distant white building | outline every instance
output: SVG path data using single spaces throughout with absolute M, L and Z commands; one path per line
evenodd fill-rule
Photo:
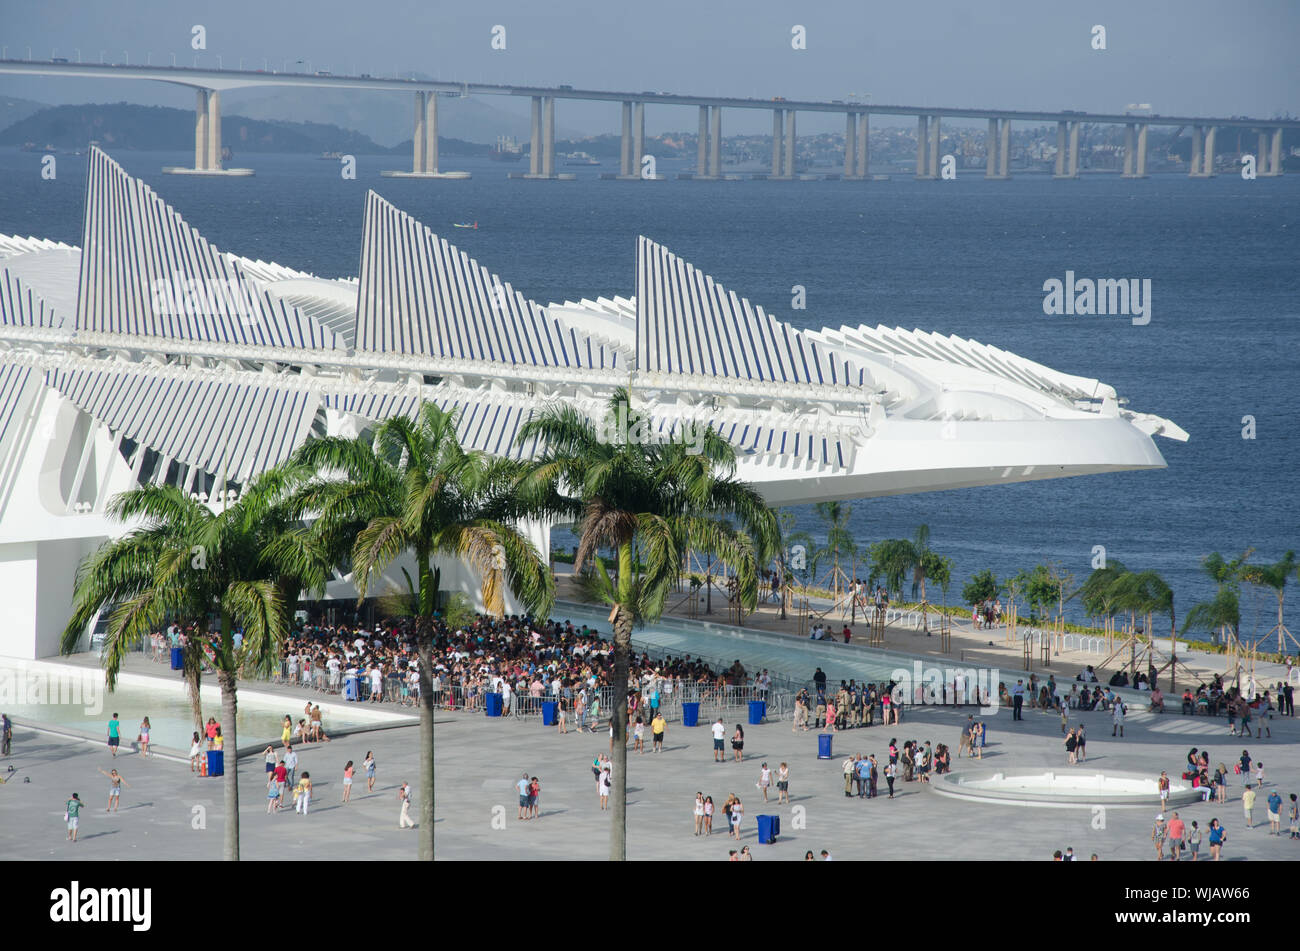
M 975 341 L 880 326 L 800 331 L 774 318 L 647 237 L 638 239 L 635 296 L 538 305 L 372 191 L 365 206 L 359 278 L 332 280 L 218 251 L 149 188 L 93 149 L 81 249 L 35 238 L 0 237 L 0 594 L 6 606 L 0 655 L 35 657 L 56 654 L 79 562 L 102 541 L 126 530 L 103 515 L 108 499 L 133 485 L 167 481 L 218 505 L 262 469 L 284 460 L 312 434 L 354 434 L 375 421 L 414 411 L 423 399 L 460 412 L 460 436 L 467 446 L 502 454 L 529 454 L 515 439 L 522 424 L 547 403 L 564 400 L 599 420 L 615 387 L 630 386 L 637 410 L 650 415 L 657 438 L 710 424 L 738 448 L 738 476 L 754 482 L 774 506 L 1165 466 L 1151 436 L 1187 437 L 1167 419 L 1127 410 L 1109 385 L 1057 371 Z M 470 593 L 478 586 L 457 565 L 443 576 Z M 540 550 L 549 549 L 549 526 L 532 527 Z M 330 593 L 355 596 L 348 577 L 338 578 Z

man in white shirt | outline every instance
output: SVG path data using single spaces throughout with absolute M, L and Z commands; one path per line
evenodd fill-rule
M 332 690 L 337 690 L 339 686 L 341 677 L 341 664 L 336 654 L 331 653 L 326 665 L 329 673 L 329 685 Z
M 724 742 L 726 730 L 721 717 L 712 726 L 714 754 L 715 762 L 725 762 L 725 746 Z

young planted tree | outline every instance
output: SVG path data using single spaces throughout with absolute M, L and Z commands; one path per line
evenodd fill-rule
M 223 852 L 226 861 L 239 859 L 237 680 L 242 671 L 262 673 L 277 661 L 300 591 L 323 589 L 330 563 L 324 551 L 294 530 L 296 521 L 286 499 L 293 472 L 287 468 L 268 471 L 248 485 L 239 499 L 217 512 L 171 485 L 148 485 L 116 495 L 107 508 L 113 519 L 140 524 L 124 537 L 105 543 L 78 568 L 72 614 L 61 640 L 63 653 L 74 652 L 87 625 L 100 609 L 116 603 L 108 622 L 103 663 L 111 690 L 129 651 L 170 617 L 192 618 L 205 628 L 211 615 L 216 619 L 218 636 L 211 659 L 221 692 L 223 733 L 229 762 L 223 781 L 225 817 Z M 242 643 L 236 648 L 234 631 L 242 630 Z
M 1296 640 L 1284 623 L 1284 603 L 1285 589 L 1291 575 L 1297 572 L 1297 560 L 1295 551 L 1287 551 L 1282 559 L 1270 565 L 1244 565 L 1241 572 L 1243 579 L 1254 586 L 1271 589 L 1275 595 L 1277 604 L 1277 623 L 1265 636 L 1277 633 L 1277 648 L 1279 655 L 1287 652 L 1287 640 L 1300 647 Z
M 591 561 L 594 567 L 592 589 L 610 608 L 614 635 L 612 728 L 614 757 L 610 857 L 617 862 L 626 859 L 626 755 L 627 695 L 631 634 L 635 624 L 657 620 L 678 577 L 687 547 L 711 553 L 734 570 L 739 601 L 752 610 L 757 598 L 759 565 L 767 564 L 781 548 L 777 517 L 752 487 L 734 478 L 735 454 L 731 446 L 710 429 L 698 447 L 675 442 L 660 443 L 634 438 L 646 423 L 630 405 L 627 390 L 618 390 L 609 402 L 610 418 L 626 413 L 627 427 L 599 427 L 570 406 L 557 406 L 532 419 L 520 431 L 519 440 L 539 439 L 544 448 L 518 486 L 521 499 L 541 518 L 574 518 L 579 542 L 575 572 Z M 611 579 L 599 552 L 610 551 L 618 567 L 616 580 Z M 616 428 L 627 435 L 615 441 L 602 439 Z
M 516 527 L 520 513 L 509 488 L 519 471 L 511 462 L 460 447 L 454 416 L 431 404 L 423 404 L 415 418 L 394 417 L 358 439 L 326 438 L 308 441 L 296 455 L 296 463 L 318 474 L 295 495 L 295 504 L 304 516 L 313 518 L 311 535 L 336 556 L 346 551 L 360 603 L 388 566 L 404 555 L 414 558 L 416 574 L 412 583 L 420 699 L 420 742 L 419 859 L 434 858 L 434 708 L 430 685 L 440 573 L 432 560 L 437 556 L 459 559 L 480 574 L 484 610 L 498 616 L 504 613 L 507 587 L 533 614 L 546 617 L 554 603 L 554 585 L 548 562 Z

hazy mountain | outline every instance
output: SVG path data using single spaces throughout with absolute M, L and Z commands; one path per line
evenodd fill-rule
M 31 142 L 41 145 L 52 144 L 61 148 L 83 148 L 93 139 L 108 147 L 149 150 L 167 150 L 187 147 L 194 142 L 194 114 L 189 110 L 119 103 L 71 105 L 46 107 L 13 123 L 0 131 L 0 144 L 15 145 Z M 222 143 L 236 152 L 307 152 L 333 150 L 355 153 L 385 153 L 389 151 L 360 133 L 328 125 L 300 122 L 271 122 L 224 114 L 222 122 Z
M 14 97 L 0 97 L 0 130 L 7 128 L 14 123 L 27 117 L 47 107 L 45 103 Z

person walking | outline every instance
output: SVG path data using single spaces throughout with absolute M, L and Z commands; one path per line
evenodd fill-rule
M 415 824 L 410 815 L 411 796 L 409 784 L 403 782 L 400 787 L 398 797 L 400 802 L 399 829 L 410 828 L 415 828 Z
M 598 780 L 598 792 L 601 810 L 608 810 L 608 800 L 611 789 L 611 779 L 610 770 L 607 766 L 602 772 Z
M 886 766 L 884 772 L 889 791 L 888 798 L 892 800 L 894 797 L 894 786 L 897 770 L 896 764 L 892 760 Z
M 0 714 L 0 755 L 7 757 L 11 755 L 12 733 L 12 722 L 7 714 Z
M 77 839 L 80 811 L 83 805 L 78 793 L 74 792 L 71 798 L 65 804 L 65 820 L 67 824 L 67 840 L 75 843 Z
M 768 802 L 768 791 L 771 784 L 771 771 L 766 762 L 762 762 L 757 785 L 761 791 L 764 803 Z
M 271 772 L 267 773 L 267 814 L 272 814 L 278 810 L 278 801 L 281 795 L 280 789 L 275 776 L 274 770 Z
M 1217 818 L 1212 818 L 1209 828 L 1208 841 L 1212 860 L 1217 861 L 1221 861 L 1221 848 L 1226 842 L 1227 835 Z
M 1170 780 L 1167 775 L 1167 771 L 1162 771 L 1157 784 L 1161 810 L 1163 813 L 1167 807 L 1170 790 Z
M 654 717 L 651 722 L 651 726 L 653 743 L 653 753 L 661 753 L 663 750 L 663 745 L 666 733 L 666 721 L 661 711 L 656 709 Z
M 297 792 L 295 798 L 295 810 L 305 816 L 308 816 L 312 790 L 312 785 L 309 772 L 305 771 L 297 785 Z
M 1290 801 L 1288 814 L 1289 828 L 1289 838 L 1293 840 L 1300 839 L 1300 803 L 1297 802 L 1297 795 L 1293 793 L 1289 795 Z
M 1023 679 L 1018 679 L 1016 684 L 1012 691 L 1013 707 L 1013 721 L 1019 721 L 1023 719 L 1022 714 L 1025 690 Z
M 147 757 L 149 753 L 151 726 L 149 717 L 145 715 L 139 728 L 137 740 L 142 756 Z
M 354 771 L 353 761 L 349 760 L 346 764 L 343 773 L 343 791 L 341 803 L 345 804 L 349 802 L 353 783 Z
M 1253 826 L 1253 809 L 1256 798 L 1256 794 L 1252 785 L 1248 783 L 1245 787 L 1242 796 L 1242 803 L 1245 819 L 1246 827 L 1249 831 Z
M 1064 747 L 1067 753 L 1067 764 L 1072 765 L 1076 763 L 1076 757 L 1077 741 L 1074 730 L 1070 729 L 1064 740 Z
M 714 762 L 725 762 L 725 727 L 720 716 L 716 722 L 712 725 L 711 730 L 713 736 Z
M 1167 827 L 1171 861 L 1179 861 L 1184 842 L 1184 838 L 1186 830 L 1185 824 L 1176 811 L 1171 816 Z
M 116 757 L 120 742 L 120 722 L 117 713 L 113 713 L 112 717 L 108 724 L 107 743 L 110 749 L 112 757 Z
M 1122 700 L 1117 697 L 1112 706 L 1112 713 L 1113 727 L 1112 736 L 1118 735 L 1121 739 L 1124 735 L 1124 724 L 1126 712 L 1126 707 Z
M 741 837 L 741 825 L 744 815 L 743 806 L 738 796 L 733 801 L 730 811 L 731 835 L 738 841 Z
M 525 820 L 528 818 L 530 777 L 528 773 L 524 772 L 521 779 L 515 783 L 519 799 L 517 811 L 517 820 Z
M 376 775 L 376 765 L 372 750 L 367 752 L 362 764 L 363 770 L 365 771 L 367 783 L 367 792 L 373 792 Z
M 731 744 L 733 751 L 733 757 L 735 762 L 743 762 L 744 732 L 741 725 L 737 723 L 731 740 Z
M 852 796 L 851 790 L 854 777 L 856 776 L 856 769 L 857 755 L 850 755 L 845 760 L 842 765 L 843 776 L 844 780 L 844 795 L 847 799 Z
M 869 754 L 868 761 L 870 765 L 869 770 L 869 798 L 877 798 L 878 773 L 878 765 L 874 754 Z
M 1187 844 L 1191 853 L 1191 859 L 1194 863 L 1198 860 L 1202 836 L 1197 822 L 1194 819 L 1191 824 L 1191 828 L 1187 838 Z
M 200 733 L 196 731 L 193 734 L 189 757 L 190 760 L 191 772 L 196 774 L 200 769 L 200 758 L 203 754 L 203 744 Z
M 1164 844 L 1168 834 L 1168 830 L 1163 813 L 1157 815 L 1151 834 L 1151 840 L 1154 845 L 1156 853 L 1157 861 L 1163 861 Z
M 777 776 L 778 804 L 784 803 L 789 804 L 789 770 L 786 763 L 782 762 L 778 769 Z M 1292 794 L 1293 801 L 1297 798 Z
M 1085 761 L 1086 755 L 1086 735 L 1084 723 L 1080 722 L 1075 729 L 1076 749 L 1076 763 L 1081 763 Z
M 694 836 L 700 836 L 703 831 L 705 801 L 702 792 L 698 792 L 694 804 Z
M 1270 835 L 1280 836 L 1280 829 L 1281 809 L 1283 801 L 1281 796 L 1275 788 L 1267 798 L 1268 816 L 1270 827 Z
M 108 802 L 106 809 L 106 813 L 112 811 L 116 813 L 120 804 L 120 792 L 123 785 L 129 786 L 115 768 L 110 771 L 105 771 L 101 768 L 99 772 L 110 779 L 110 786 Z
M 567 714 L 566 710 L 568 702 L 566 698 L 561 697 L 557 705 L 557 733 L 565 734 L 568 732 L 567 727 Z

